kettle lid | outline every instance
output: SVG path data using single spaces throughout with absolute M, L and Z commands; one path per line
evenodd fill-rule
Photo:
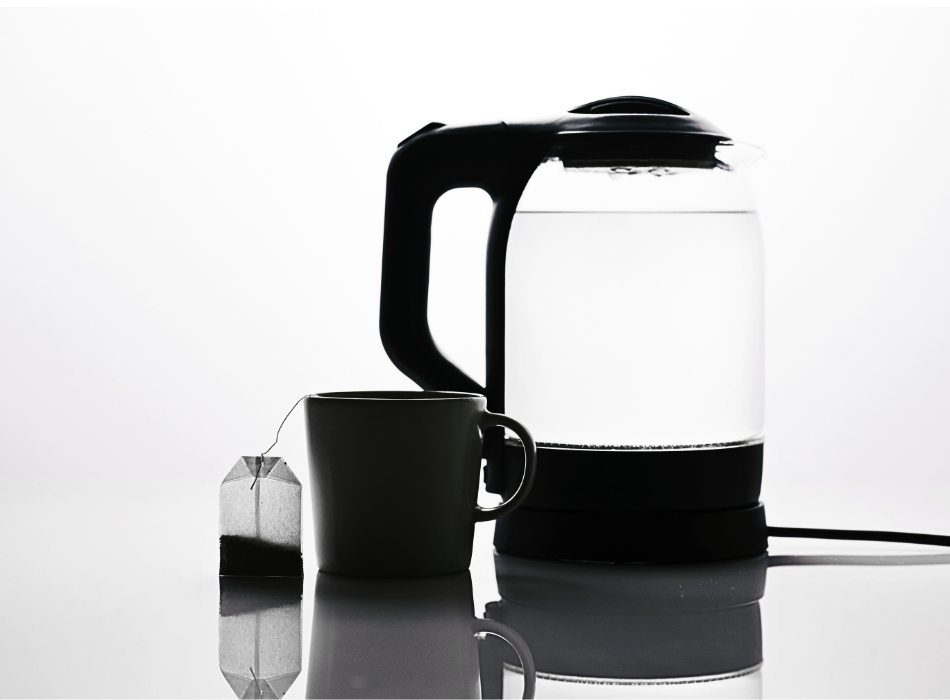
M 720 140 L 729 140 L 727 135 L 705 119 L 672 103 L 655 98 L 640 96 L 621 96 L 597 100 L 571 109 L 566 116 L 556 120 L 558 132 L 587 133 L 599 132 L 658 133 L 700 135 L 714 137 Z
M 731 139 L 724 132 L 703 118 L 667 101 L 645 96 L 618 96 L 589 102 L 552 118 L 526 121 L 507 121 L 490 124 L 452 127 L 439 122 L 431 122 L 399 143 L 399 150 L 417 142 L 445 142 L 446 137 L 456 136 L 476 140 L 512 140 L 502 149 L 510 158 L 516 152 L 528 159 L 531 171 L 540 161 L 556 157 L 564 161 L 566 166 L 608 165 L 618 163 L 668 165 L 705 168 L 716 167 L 715 146 Z M 488 153 L 480 147 L 471 149 L 484 159 L 495 159 L 498 154 Z M 512 148 L 517 143 L 524 147 L 525 152 Z M 547 155 L 539 158 L 535 155 L 539 151 Z M 436 149 L 445 153 L 445 146 Z
M 705 168 L 716 167 L 715 147 L 730 138 L 711 123 L 675 104 L 654 98 L 639 96 L 622 96 L 602 99 L 573 108 L 564 116 L 537 128 L 553 131 L 553 146 L 547 157 L 558 157 L 569 167 L 580 167 L 627 164 L 632 165 L 663 165 Z
M 622 97 L 606 98 L 585 104 L 568 111 L 571 113 L 582 114 L 657 114 L 689 116 L 689 112 L 671 103 L 654 98 L 638 96 L 626 96 Z

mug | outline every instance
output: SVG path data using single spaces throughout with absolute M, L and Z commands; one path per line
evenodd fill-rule
M 467 571 L 471 561 L 475 522 L 495 519 L 514 511 L 527 496 L 535 476 L 536 446 L 529 432 L 520 423 L 506 416 L 487 412 L 485 397 L 469 393 L 379 391 L 317 394 L 307 399 L 305 406 L 318 565 L 322 571 L 349 576 L 388 577 L 416 577 L 446 575 Z M 508 428 L 519 436 L 524 447 L 526 468 L 521 484 L 511 498 L 495 508 L 477 506 L 478 481 L 481 468 L 482 430 L 498 426 Z
M 475 617 L 470 573 L 415 579 L 374 579 L 337 576 L 322 571 L 317 574 L 306 698 L 479 698 L 480 654 L 476 635 L 486 634 L 503 639 L 511 646 L 525 671 L 526 682 L 523 697 L 534 698 L 534 664 L 530 651 L 518 634 L 502 623 Z

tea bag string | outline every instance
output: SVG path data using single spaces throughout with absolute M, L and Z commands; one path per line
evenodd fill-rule
M 277 430 L 274 442 L 264 451 L 260 454 L 260 462 L 254 479 L 250 487 L 252 491 L 254 487 L 259 479 L 261 470 L 263 469 L 265 455 L 273 449 L 278 444 L 280 432 L 287 420 L 299 404 L 306 399 L 316 395 L 317 394 L 307 394 L 298 399 L 282 420 Z
M 263 698 L 263 693 L 255 673 L 254 672 L 253 667 L 248 667 L 254 681 L 259 698 Z

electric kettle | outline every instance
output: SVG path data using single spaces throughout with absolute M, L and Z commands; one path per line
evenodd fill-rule
M 487 396 L 489 411 L 510 413 L 530 428 L 538 444 L 536 481 L 523 506 L 496 524 L 495 547 L 505 554 L 549 559 L 615 562 L 683 562 L 755 556 L 768 548 L 764 509 L 759 500 L 763 451 L 763 262 L 758 218 L 743 172 L 760 155 L 757 148 L 735 143 L 709 122 L 671 103 L 647 97 L 617 97 L 589 103 L 548 121 L 452 127 L 432 122 L 399 144 L 388 170 L 380 309 L 380 339 L 394 364 L 424 389 L 476 392 Z M 481 187 L 494 201 L 486 254 L 486 387 L 480 386 L 439 352 L 426 319 L 432 209 L 441 194 L 458 187 Z M 520 483 L 523 466 L 520 444 L 497 429 L 485 439 L 487 490 L 511 495 Z

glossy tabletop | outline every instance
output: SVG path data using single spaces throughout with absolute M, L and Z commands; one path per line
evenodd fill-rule
M 303 697 L 309 694 L 345 697 L 474 694 L 520 698 L 521 673 L 516 658 L 497 637 L 473 638 L 471 620 L 487 615 L 516 629 L 532 649 L 538 670 L 537 697 L 945 697 L 950 695 L 950 551 L 916 546 L 773 539 L 768 557 L 710 565 L 670 567 L 579 565 L 513 559 L 493 552 L 490 524 L 479 526 L 470 574 L 418 582 L 367 582 L 317 574 L 309 531 L 305 533 L 305 578 L 259 584 L 230 580 L 221 585 L 217 573 L 216 484 L 149 486 L 113 482 L 21 485 L 6 492 L 1 513 L 3 570 L 0 616 L 4 697 Z

